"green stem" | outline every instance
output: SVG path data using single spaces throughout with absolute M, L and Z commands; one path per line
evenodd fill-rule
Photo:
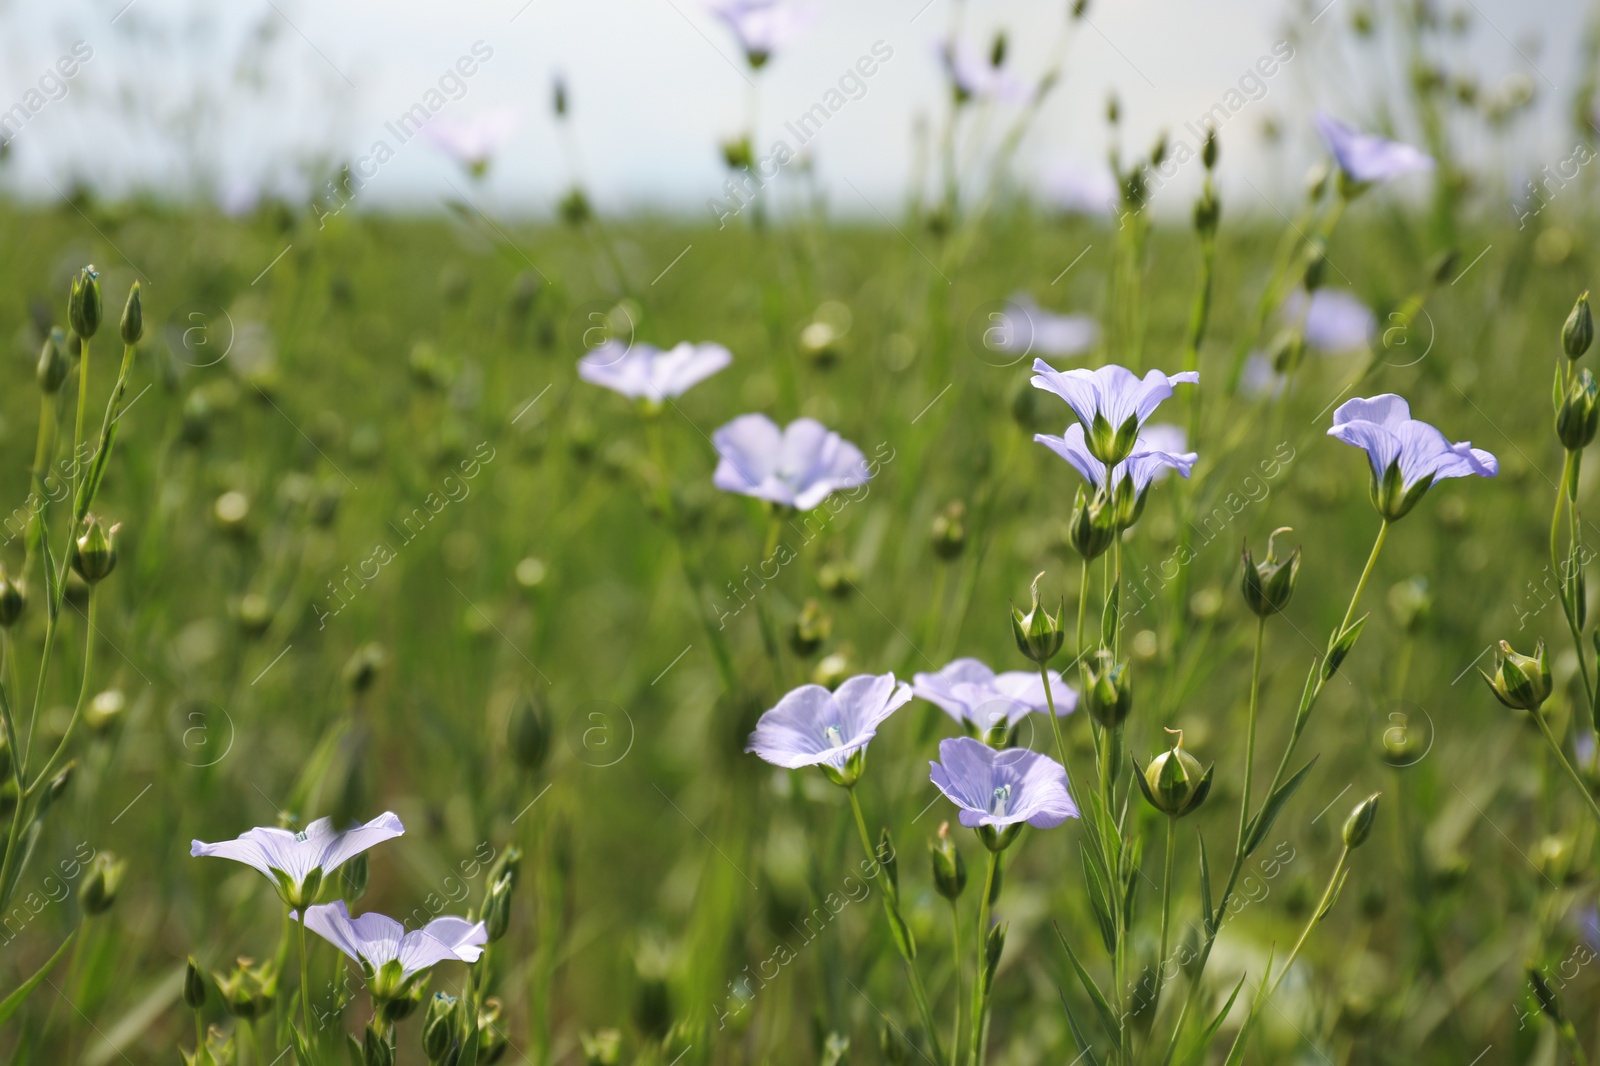
M 1565 755 L 1560 744 L 1547 723 L 1541 710 L 1535 709 L 1530 713 L 1561 766 L 1585 801 L 1597 821 L 1600 826 L 1600 806 L 1580 775 Z
M 912 956 L 902 952 L 913 998 L 934 1053 L 935 1061 L 942 1060 L 944 1056 L 939 1040 L 937 1027 L 933 1019 L 930 1004 Z M 854 785 L 846 788 L 862 845 L 869 863 L 879 865 L 879 858 L 872 842 Z M 883 889 L 886 906 L 893 912 L 894 919 L 902 925 L 906 924 L 899 908 L 898 893 L 892 879 L 886 875 L 880 883 Z M 897 948 L 900 939 L 896 935 Z
M 88 696 L 93 672 L 93 654 L 96 641 L 99 599 L 94 585 L 90 585 L 88 596 L 87 629 L 85 636 L 85 651 L 83 671 L 79 694 L 68 726 L 51 757 L 28 787 L 28 792 L 33 794 L 46 781 L 65 755 L 81 720 Z
M 1154 983 L 1154 992 L 1149 1009 L 1152 1019 L 1157 1010 L 1164 981 L 1164 974 L 1169 942 L 1170 917 L 1173 873 L 1175 858 L 1175 830 L 1176 818 L 1169 816 L 1167 825 L 1165 863 L 1162 892 L 1162 907 L 1160 927 L 1160 949 L 1157 959 L 1157 970 Z
M 984 1030 L 984 1018 L 987 1006 L 983 977 L 985 962 L 984 955 L 990 915 L 990 899 L 1001 859 L 1001 852 L 991 850 L 983 891 L 980 897 L 976 945 L 976 966 L 974 980 L 969 1062 L 970 1066 L 980 1066 L 984 1052 L 982 1035 Z
M 1258 620 L 1254 649 L 1252 675 L 1247 718 L 1247 740 L 1240 811 L 1237 849 L 1243 852 L 1251 797 L 1252 774 L 1254 758 L 1260 682 L 1262 665 L 1264 634 L 1266 618 L 1262 615 Z
M 310 1018 L 309 1000 L 311 987 L 309 980 L 307 939 L 304 920 L 296 923 L 299 928 L 298 932 L 300 963 L 300 992 L 304 1038 L 308 1046 L 313 1039 Z
M 87 403 L 87 388 L 89 365 L 90 339 L 84 336 L 80 341 L 80 359 L 76 416 L 73 448 L 70 459 L 73 471 L 73 496 L 76 500 L 77 488 L 81 479 L 81 458 L 80 454 Z
M 963 968 L 959 913 L 956 901 L 952 897 L 949 901 L 951 915 L 953 940 L 952 955 L 955 983 L 955 1007 L 953 1014 L 951 1037 L 951 1058 L 953 1066 L 959 1053 L 962 1011 Z
M 1384 517 L 1370 554 L 1339 628 L 1341 633 L 1348 627 L 1355 612 L 1364 589 L 1372 573 L 1386 538 L 1390 525 L 1390 520 Z

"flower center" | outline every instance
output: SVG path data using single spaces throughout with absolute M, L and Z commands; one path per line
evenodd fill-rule
M 1012 789 L 1010 784 L 1004 784 L 996 787 L 993 791 L 989 809 L 990 814 L 996 816 L 1005 816 L 1008 812 L 1009 801 Z
M 309 839 L 306 831 L 300 831 L 295 834 L 295 842 L 304 842 Z
M 842 746 L 842 729 L 836 724 L 827 726 L 824 732 L 830 748 L 838 748 Z

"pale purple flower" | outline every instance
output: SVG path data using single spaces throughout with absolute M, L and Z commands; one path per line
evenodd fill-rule
M 1048 168 L 1043 184 L 1046 197 L 1051 203 L 1064 211 L 1098 217 L 1106 217 L 1114 214 L 1120 204 L 1120 193 L 1115 177 L 1104 164 L 1086 165 L 1076 161 L 1062 160 Z
M 851 756 L 867 747 L 880 724 L 895 710 L 912 700 L 912 687 L 896 680 L 892 672 L 881 675 L 859 675 L 845 680 L 833 693 L 821 685 L 807 684 L 792 690 L 760 718 L 745 750 L 774 765 L 790 769 L 817 766 L 842 772 Z
M 1107 478 L 1107 467 L 1089 451 L 1082 423 L 1072 423 L 1061 437 L 1037 433 L 1033 440 L 1045 445 L 1075 468 L 1093 487 L 1111 493 L 1124 478 L 1131 480 L 1134 498 L 1142 495 L 1150 485 L 1174 469 L 1187 478 L 1198 458 L 1197 453 L 1179 451 L 1185 444 L 1183 430 L 1171 426 L 1151 425 L 1142 430 L 1127 458 L 1113 467 L 1111 477 Z
M 801 510 L 812 510 L 834 492 L 864 485 L 872 474 L 860 449 L 812 418 L 799 418 L 782 429 L 762 413 L 739 416 L 713 433 L 713 444 L 721 458 L 712 478 L 718 488 Z
M 1396 394 L 1383 394 L 1375 397 L 1352 399 L 1336 409 L 1328 435 L 1366 451 L 1371 466 L 1373 503 L 1387 520 L 1401 518 L 1436 480 L 1473 475 L 1493 478 L 1498 473 L 1497 457 L 1485 450 L 1473 448 L 1469 442 L 1452 443 L 1434 426 L 1411 418 L 1407 402 Z
M 1014 102 L 1025 98 L 1029 90 L 1022 82 L 1002 66 L 994 66 L 988 53 L 979 50 L 964 40 L 937 42 L 936 49 L 950 79 L 958 104 L 972 99 Z
M 1431 157 L 1409 145 L 1393 141 L 1376 134 L 1363 132 L 1325 113 L 1318 113 L 1314 120 L 1340 168 L 1350 179 L 1363 184 L 1382 181 L 1412 172 L 1432 170 L 1435 164 Z
M 1035 359 L 1032 386 L 1057 395 L 1071 407 L 1087 431 L 1088 446 L 1097 459 L 1115 461 L 1127 456 L 1138 431 L 1163 401 L 1173 395 L 1173 386 L 1180 383 L 1199 383 L 1198 371 L 1189 371 L 1171 375 L 1152 369 L 1142 379 L 1124 367 L 1112 364 L 1095 369 L 1075 368 L 1061 373 L 1041 359 Z
M 793 39 L 815 19 L 816 9 L 812 4 L 793 0 L 710 0 L 708 8 L 725 22 L 737 37 L 750 65 L 754 68 L 762 67 L 772 53 Z
M 1031 353 L 1055 357 L 1079 355 L 1092 348 L 1098 339 L 1099 327 L 1094 318 L 1088 315 L 1058 314 L 1041 309 L 1028 295 L 1012 296 L 997 325 L 985 333 L 985 342 L 998 351 L 1016 353 L 1019 357 Z
M 369 976 L 379 974 L 387 963 L 398 962 L 400 983 L 443 961 L 477 962 L 488 939 L 485 924 L 453 916 L 436 917 L 419 929 L 407 931 L 401 922 L 376 912 L 369 912 L 358 917 L 351 916 L 343 899 L 306 908 L 304 920 L 305 928 L 319 935 L 362 966 Z M 291 917 L 298 919 L 299 912 L 291 912 Z
M 1001 828 L 1024 822 L 1037 828 L 1053 828 L 1080 814 L 1069 794 L 1065 769 L 1053 759 L 1024 748 L 997 750 L 969 737 L 943 739 L 939 746 L 940 762 L 930 762 L 930 778 L 943 794 L 960 808 L 959 821 L 965 828 L 992 827 Z
M 630 398 L 651 400 L 658 403 L 681 395 L 690 388 L 728 366 L 732 360 L 731 353 L 720 344 L 683 342 L 666 351 L 644 344 L 627 344 L 609 339 L 579 360 L 578 373 L 583 380 L 605 387 Z
M 913 679 L 913 694 L 941 708 L 960 724 L 971 724 L 981 731 L 997 726 L 1011 727 L 1032 711 L 1049 712 L 1043 680 L 1036 671 L 1009 671 L 998 674 L 976 658 L 959 658 L 936 673 L 917 673 Z M 1063 681 L 1059 672 L 1050 670 L 1050 692 L 1058 716 L 1063 717 L 1075 710 L 1076 693 Z
M 255 868 L 273 880 L 284 900 L 292 906 L 303 905 L 307 878 L 316 870 L 319 874 L 319 882 L 345 862 L 381 842 L 403 835 L 404 827 L 394 812 L 386 812 L 364 825 L 357 825 L 343 832 L 334 831 L 330 817 L 317 819 L 299 833 L 273 827 L 259 827 L 249 830 L 234 840 L 211 843 L 192 840 L 191 855 L 196 857 L 211 856 L 232 859 Z
M 1292 320 L 1304 316 L 1303 332 L 1305 340 L 1310 347 L 1324 353 L 1335 354 L 1369 346 L 1377 330 L 1377 317 L 1353 292 L 1318 288 L 1312 295 L 1308 304 L 1303 290 L 1296 289 L 1283 304 L 1283 314 Z
M 476 174 L 481 174 L 518 125 L 519 117 L 516 110 L 508 107 L 495 109 L 466 119 L 457 119 L 449 115 L 439 115 L 430 120 L 420 131 L 426 139 L 461 165 Z

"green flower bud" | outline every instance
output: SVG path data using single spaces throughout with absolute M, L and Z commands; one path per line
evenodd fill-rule
M 1066 636 L 1060 622 L 1062 610 L 1060 605 L 1054 618 L 1041 607 L 1038 586 L 1045 573 L 1041 572 L 1034 580 L 1031 587 L 1031 608 L 1025 615 L 1012 604 L 1011 615 L 1013 634 L 1019 651 L 1026 657 L 1036 663 L 1043 664 L 1049 662 L 1060 650 Z
M 207 994 L 204 976 L 193 956 L 189 956 L 187 960 L 183 990 L 183 998 L 186 1006 L 197 1011 L 205 1005 Z
M 1557 435 L 1565 449 L 1570 452 L 1580 451 L 1592 442 L 1600 425 L 1600 387 L 1589 370 L 1583 369 L 1573 381 L 1557 413 L 1555 424 Z
M 962 552 L 966 543 L 965 505 L 963 501 L 957 500 L 950 502 L 933 520 L 931 532 L 933 552 L 939 559 L 948 561 L 957 558 Z
M 245 1020 L 255 1020 L 271 1012 L 276 1000 L 277 976 L 271 961 L 256 964 L 248 957 L 239 957 L 233 970 L 227 978 L 212 974 L 226 1009 L 231 1016 Z
M 86 529 L 73 543 L 71 563 L 73 570 L 91 586 L 109 576 L 115 568 L 117 562 L 116 539 L 121 523 L 112 525 L 108 530 L 95 515 L 90 515 L 87 519 Z
M 1507 642 L 1502 640 L 1494 674 L 1479 671 L 1497 698 L 1509 708 L 1536 712 L 1549 697 L 1553 688 L 1550 668 L 1546 660 L 1545 646 L 1542 640 L 1538 642 L 1533 657 L 1516 653 Z
M 26 597 L 21 583 L 10 578 L 2 564 L 0 564 L 0 628 L 10 629 L 20 617 L 26 605 Z
M 44 342 L 37 365 L 36 379 L 42 391 L 48 395 L 53 395 L 60 389 L 70 370 L 71 363 L 67 350 L 69 346 L 68 335 L 58 328 L 52 328 Z
M 616 1066 L 620 1058 L 622 1037 L 617 1029 L 604 1029 L 595 1033 L 581 1032 L 579 1037 L 585 1066 Z
M 139 282 L 135 281 L 131 287 L 120 322 L 121 337 L 125 345 L 134 346 L 141 339 L 143 326 L 142 307 Z
M 510 920 L 512 891 L 514 886 L 514 876 L 506 875 L 491 884 L 481 910 L 480 919 L 484 922 L 489 942 L 493 943 L 503 938 L 509 927 Z
M 125 860 L 119 859 L 109 852 L 99 852 L 91 862 L 89 871 L 78 891 L 79 903 L 86 915 L 96 916 L 108 911 L 115 902 L 127 865 Z
M 369 865 L 367 853 L 363 852 L 347 862 L 339 869 L 340 896 L 348 904 L 353 904 L 365 895 L 369 882 Z
M 552 90 L 552 104 L 553 112 L 557 118 L 564 118 L 568 111 L 568 91 L 564 78 L 558 76 L 554 80 Z
M 78 335 L 86 340 L 91 338 L 99 328 L 103 308 L 98 274 L 92 265 L 82 268 L 71 280 L 69 299 L 69 324 Z
M 1103 728 L 1116 728 L 1124 722 L 1133 709 L 1133 690 L 1130 663 L 1117 663 L 1109 649 L 1099 649 L 1086 671 L 1084 702 L 1092 719 Z
M 534 697 L 528 693 L 523 693 L 512 707 L 508 723 L 508 743 L 513 758 L 519 767 L 528 773 L 536 773 L 542 766 L 548 756 L 550 745 L 550 729 L 547 721 Z
M 1209 183 L 1203 188 L 1200 198 L 1194 203 L 1193 224 L 1199 234 L 1206 236 L 1214 234 L 1219 226 L 1220 218 L 1220 201 Z
M 1196 810 L 1204 801 L 1210 790 L 1214 767 L 1202 769 L 1198 760 L 1182 749 L 1182 730 L 1167 730 L 1178 737 L 1172 748 L 1158 755 L 1142 771 L 1134 760 L 1136 780 L 1144 797 L 1153 807 L 1172 818 L 1182 817 Z
M 1215 126 L 1208 126 L 1207 133 L 1202 150 L 1202 158 L 1203 166 L 1208 170 L 1214 169 L 1218 160 L 1219 148 L 1217 131 Z
M 1269 536 L 1266 558 L 1259 564 L 1254 563 L 1247 541 L 1242 550 L 1242 579 L 1241 588 L 1245 601 L 1252 611 L 1263 619 L 1284 610 L 1293 595 L 1301 557 L 1298 546 L 1286 559 L 1280 560 L 1275 555 L 1274 542 L 1277 535 L 1290 531 L 1290 527 L 1280 527 Z
M 723 140 L 721 147 L 724 161 L 727 167 L 734 170 L 751 168 L 754 162 L 752 146 L 747 136 Z
M 981 978 L 984 994 L 986 997 L 993 986 L 999 962 L 1003 953 L 1009 925 L 1009 922 L 1000 922 L 989 930 L 984 946 L 983 972 Z
M 455 1045 L 458 1028 L 458 999 L 440 991 L 431 998 L 424 1019 L 422 1033 L 422 1046 L 429 1063 L 439 1064 Z
M 940 824 L 936 837 L 930 841 L 930 855 L 936 889 L 944 898 L 953 902 L 958 899 L 966 887 L 967 873 L 964 859 L 949 834 L 949 822 Z
M 1313 240 L 1306 252 L 1306 262 L 1303 278 L 1303 286 L 1307 293 L 1312 293 L 1322 286 L 1327 264 L 1325 243 Z
M 1080 485 L 1076 491 L 1074 510 L 1067 526 L 1067 541 L 1074 550 L 1088 562 L 1096 559 L 1112 546 L 1119 532 L 1115 508 L 1102 494 L 1096 493 L 1091 500 Z
M 879 1045 L 884 1061 L 893 1066 L 907 1066 L 911 1061 L 911 1049 L 902 1031 L 886 1017 L 881 1020 L 879 1028 Z
M 1370 834 L 1375 817 L 1381 793 L 1373 793 L 1360 803 L 1352 812 L 1344 824 L 1342 834 L 1344 844 L 1347 849 L 1353 849 L 1362 845 Z
M 819 602 L 813 598 L 808 598 L 797 615 L 789 633 L 789 642 L 793 652 L 802 657 L 809 657 L 821 649 L 831 635 L 832 621 L 830 616 L 824 612 Z
M 45 799 L 50 804 L 57 802 L 66 791 L 76 772 L 76 759 L 69 761 L 51 780 L 48 785 Z M 42 816 L 43 810 L 42 806 L 40 812 Z
M 346 663 L 342 672 L 343 681 L 352 694 L 358 696 L 362 695 L 370 689 L 386 662 L 386 653 L 382 645 L 373 642 L 360 646 Z
M 1569 359 L 1576 360 L 1586 353 L 1592 342 L 1594 334 L 1594 326 L 1588 298 L 1590 294 L 1586 291 L 1579 296 L 1562 329 L 1562 341 L 1564 350 Z

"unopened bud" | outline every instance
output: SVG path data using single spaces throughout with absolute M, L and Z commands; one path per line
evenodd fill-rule
M 92 337 L 98 329 L 101 321 L 103 308 L 98 274 L 91 264 L 81 269 L 71 280 L 69 299 L 69 324 L 78 335 L 86 340 Z
M 85 532 L 74 540 L 71 562 L 73 568 L 91 587 L 110 575 L 117 563 L 116 539 L 121 524 L 114 524 L 107 529 L 96 516 L 89 515 Z
M 1182 730 L 1167 730 L 1178 737 L 1172 748 L 1158 755 L 1142 770 L 1134 763 L 1138 783 L 1144 797 L 1153 807 L 1172 818 L 1182 817 L 1196 810 L 1209 794 L 1214 767 L 1202 769 L 1198 760 L 1182 749 Z
M 20 582 L 12 579 L 7 573 L 4 566 L 0 563 L 0 628 L 9 629 L 20 617 L 26 605 L 26 598 Z
M 194 1010 L 199 1010 L 206 1004 L 207 992 L 204 976 L 193 956 L 188 956 L 183 987 L 183 998 L 186 1006 Z
M 1532 656 L 1516 653 L 1507 642 L 1502 640 L 1494 674 L 1479 671 L 1497 698 L 1509 708 L 1536 712 L 1549 697 L 1552 690 L 1552 675 L 1547 661 L 1544 642 L 1540 639 Z
M 1344 824 L 1342 832 L 1343 841 L 1346 848 L 1353 849 L 1362 845 L 1369 837 L 1376 813 L 1381 793 L 1373 793 L 1360 803 L 1352 812 Z
M 423 1050 L 430 1063 L 441 1063 L 456 1044 L 458 1025 L 458 999 L 440 991 L 431 998 L 424 1018 L 422 1034 Z
M 1133 689 L 1130 665 L 1125 662 L 1119 664 L 1109 650 L 1100 649 L 1086 670 L 1084 701 L 1092 719 L 1103 728 L 1116 728 L 1125 721 L 1133 708 Z
M 1013 602 L 1011 606 L 1011 616 L 1014 639 L 1019 650 L 1024 656 L 1036 663 L 1045 664 L 1058 653 L 1066 637 L 1060 623 L 1061 607 L 1053 617 L 1041 607 L 1038 585 L 1044 575 L 1042 571 L 1034 580 L 1031 587 L 1031 609 L 1025 614 L 1018 610 Z
M 394 1049 L 375 1019 L 368 1023 L 365 1030 L 362 1050 L 364 1066 L 393 1066 L 395 1059 Z
M 791 647 L 798 656 L 807 657 L 819 651 L 831 635 L 832 620 L 815 598 L 808 598 L 797 614 L 789 634 Z
M 508 741 L 512 756 L 519 767 L 530 774 L 538 771 L 548 756 L 550 744 L 550 729 L 547 721 L 534 697 L 530 694 L 524 693 L 517 699 L 512 708 L 508 723 Z
M 1592 442 L 1600 425 L 1600 387 L 1589 370 L 1584 369 L 1574 379 L 1557 413 L 1555 424 L 1557 435 L 1567 452 L 1579 452 Z
M 78 892 L 80 906 L 87 915 L 96 916 L 109 910 L 115 902 L 127 865 L 125 860 L 119 859 L 108 852 L 99 852 L 91 862 L 89 871 Z
M 1266 557 L 1259 565 L 1253 560 L 1247 542 L 1242 551 L 1242 579 L 1241 588 L 1245 601 L 1252 611 L 1262 618 L 1278 613 L 1286 607 L 1294 593 L 1301 556 L 1300 549 L 1296 548 L 1286 559 L 1280 560 L 1275 555 L 1274 540 L 1278 534 L 1290 531 L 1287 526 L 1275 530 L 1269 537 Z
M 139 281 L 135 281 L 131 287 L 120 322 L 120 332 L 124 344 L 129 346 L 137 344 L 141 338 L 143 329 L 142 306 Z
M 966 507 L 964 501 L 956 500 L 950 502 L 933 520 L 931 534 L 933 551 L 938 558 L 948 561 L 958 557 L 964 549 L 967 534 L 965 521 Z
M 941 823 L 936 837 L 930 841 L 930 855 L 935 886 L 940 895 L 953 902 L 958 899 L 966 887 L 967 875 L 964 859 L 949 834 L 949 822 Z
M 52 328 L 45 339 L 37 365 L 36 378 L 40 388 L 46 395 L 52 395 L 59 391 L 69 372 L 71 364 L 67 349 L 70 343 L 67 334 L 59 328 Z
M 1592 342 L 1594 334 L 1594 326 L 1589 303 L 1589 295 L 1586 290 L 1578 298 L 1563 327 L 1562 340 L 1564 350 L 1569 359 L 1576 360 L 1586 353 Z

